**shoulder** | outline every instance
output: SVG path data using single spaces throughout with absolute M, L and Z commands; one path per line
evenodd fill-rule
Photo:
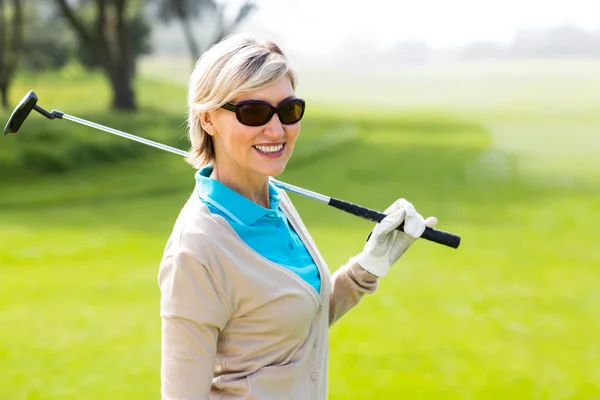
M 183 255 L 195 259 L 201 263 L 206 264 L 212 250 L 219 247 L 223 241 L 231 240 L 232 236 L 227 227 L 227 223 L 219 217 L 212 214 L 208 208 L 198 197 L 194 190 L 182 208 L 177 217 L 164 250 L 163 259 Z
M 240 246 L 235 236 L 224 219 L 211 213 L 194 191 L 181 209 L 166 244 L 158 270 L 159 287 L 168 288 L 171 281 L 186 287 L 202 287 L 206 290 L 214 290 L 226 303 L 231 304 L 231 294 L 232 288 L 230 282 L 235 270 L 231 261 L 233 256 L 238 255 Z

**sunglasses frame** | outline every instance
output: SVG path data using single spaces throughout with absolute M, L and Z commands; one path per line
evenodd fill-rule
M 238 121 L 242 124 L 248 126 L 262 126 L 267 124 L 276 113 L 283 125 L 292 125 L 298 123 L 303 117 L 305 110 L 305 99 L 294 97 L 294 98 L 290 98 L 283 101 L 276 107 L 266 101 L 258 100 L 247 100 L 241 101 L 236 104 L 229 102 L 223 105 L 222 108 L 235 113 Z M 240 108 L 245 105 L 249 105 L 250 104 L 255 104 L 268 106 L 270 109 L 270 113 L 265 122 L 258 124 L 249 124 L 242 121 Z M 290 123 L 285 123 L 281 121 L 280 108 L 291 102 L 300 102 L 302 105 L 302 112 L 297 121 Z

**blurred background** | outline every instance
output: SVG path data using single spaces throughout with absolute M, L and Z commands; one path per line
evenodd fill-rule
M 457 251 L 425 241 L 416 243 L 368 298 L 330 329 L 330 399 L 600 399 L 600 236 L 595 228 L 600 224 L 600 6 L 598 0 L 542 1 L 384 1 L 354 2 L 306 0 L 218 1 L 214 0 L 0 0 L 0 91 L 4 124 L 18 101 L 32 88 L 39 95 L 39 104 L 186 150 L 186 83 L 196 58 L 217 41 L 232 32 L 250 32 L 280 44 L 300 73 L 297 93 L 309 103 L 295 153 L 281 180 L 382 211 L 398 197 L 408 198 L 424 216 L 438 216 L 438 228 L 463 236 Z M 16 134 L 0 138 L 0 400 L 51 399 L 151 399 L 160 397 L 160 334 L 158 264 L 177 214 L 194 187 L 193 170 L 177 156 L 66 121 L 50 121 L 35 113 Z M 333 272 L 361 249 L 372 224 L 308 199 L 290 195 Z

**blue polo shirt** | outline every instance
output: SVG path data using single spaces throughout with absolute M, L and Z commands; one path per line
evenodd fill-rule
M 278 190 L 273 184 L 269 183 L 270 209 L 265 208 L 255 203 L 214 179 L 210 178 L 213 168 L 210 164 L 195 173 L 197 192 L 200 198 L 207 206 L 211 213 L 222 216 L 232 227 L 241 239 L 250 247 L 265 258 L 294 272 L 320 293 L 320 277 L 317 267 L 305 246 L 279 207 L 280 201 Z

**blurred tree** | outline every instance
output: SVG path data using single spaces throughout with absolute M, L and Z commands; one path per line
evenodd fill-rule
M 73 45 L 64 35 L 58 34 L 54 37 L 46 35 L 33 34 L 35 35 L 27 35 L 22 47 L 23 57 L 21 64 L 22 68 L 29 71 L 41 71 L 56 70 L 66 65 L 72 57 Z M 40 21 L 40 23 L 35 25 L 27 24 L 26 28 L 28 31 L 33 27 L 46 31 L 50 29 L 57 31 L 62 29 L 46 21 Z
M 5 0 L 0 0 L 0 94 L 2 106 L 5 110 L 9 108 L 8 99 L 8 90 L 12 81 L 22 55 L 23 35 L 24 28 L 22 4 L 21 0 L 11 0 L 12 7 L 5 5 Z
M 532 29 L 520 30 L 516 35 L 509 49 L 510 56 L 517 57 L 536 57 L 549 58 L 574 56 L 593 57 L 600 55 L 600 32 L 589 32 L 583 29 L 573 25 L 562 25 L 547 29 Z
M 145 16 L 141 13 L 135 13 L 128 22 L 129 26 L 129 36 L 134 59 L 135 61 L 141 56 L 151 53 L 152 47 L 150 39 L 151 27 Z M 81 64 L 88 70 L 102 69 L 103 67 L 96 56 L 94 51 L 84 42 L 80 40 L 77 47 L 76 57 Z M 130 65 L 132 77 L 135 77 L 137 63 L 133 61 Z
M 142 4 L 138 1 L 118 0 L 55 0 L 62 14 L 78 37 L 82 51 L 80 58 L 88 65 L 96 65 L 101 67 L 110 81 L 113 92 L 112 108 L 122 110 L 133 110 L 137 108 L 133 84 L 136 62 L 139 55 L 149 48 L 147 40 L 151 27 L 144 20 Z M 86 18 L 86 13 L 92 18 Z M 92 20 L 91 24 L 86 22 Z
M 76 39 L 67 25 L 59 19 L 60 15 L 55 5 L 44 0 L 27 0 L 24 5 L 24 19 L 25 25 L 24 29 L 23 54 L 20 69 L 31 71 L 43 71 L 60 69 L 72 59 L 75 49 Z M 51 35 L 45 34 L 52 31 Z
M 236 10 L 234 19 L 227 20 L 225 5 L 214 0 L 156 0 L 158 4 L 157 15 L 163 22 L 168 23 L 175 19 L 180 21 L 183 30 L 193 64 L 195 64 L 202 52 L 213 44 L 218 42 L 228 35 L 255 10 L 256 5 L 253 1 L 249 0 L 244 1 L 240 7 Z M 206 35 L 202 41 L 205 46 L 201 46 L 195 36 L 192 27 L 192 20 L 204 16 L 208 16 L 213 24 L 213 30 L 206 29 L 202 32 Z

